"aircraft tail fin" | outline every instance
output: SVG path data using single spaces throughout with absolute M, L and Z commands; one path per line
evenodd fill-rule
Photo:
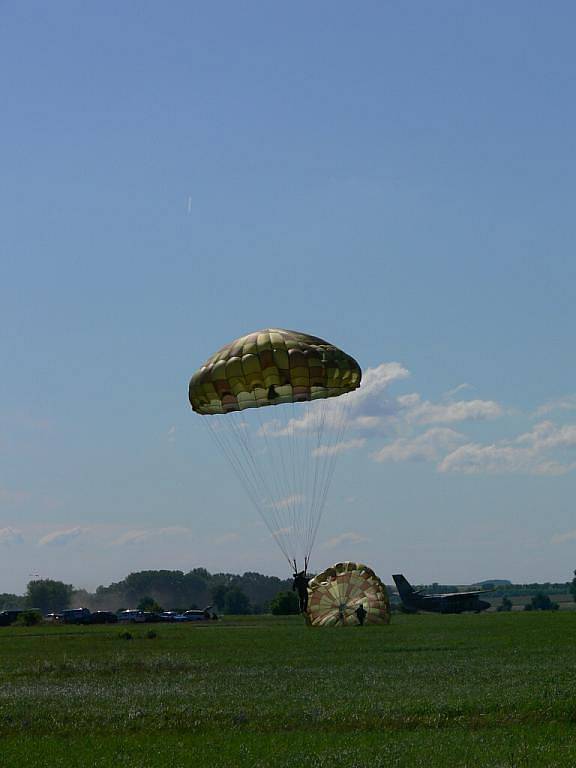
M 397 574 L 392 576 L 395 583 L 401 598 L 409 597 L 415 594 L 415 590 L 412 586 L 402 574 Z

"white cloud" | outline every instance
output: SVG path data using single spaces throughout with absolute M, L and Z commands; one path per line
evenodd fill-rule
M 569 411 L 576 410 L 576 394 L 571 394 L 555 399 L 549 401 L 538 407 L 534 413 L 536 417 L 544 416 L 558 410 L 563 411 Z
M 11 490 L 0 486 L 0 504 L 18 504 L 23 502 L 29 497 L 29 493 L 23 491 L 15 490 Z
M 322 544 L 322 547 L 326 549 L 332 549 L 337 547 L 342 544 L 356 544 L 368 541 L 366 537 L 356 532 L 345 532 L 329 539 Z
M 397 398 L 388 397 L 388 388 L 393 383 L 407 378 L 411 375 L 408 370 L 398 362 L 383 363 L 374 368 L 368 368 L 364 373 L 361 387 L 348 395 L 348 417 L 348 430 L 368 436 L 382 433 L 388 435 L 396 433 L 399 427 L 400 410 Z
M 576 424 L 571 424 L 559 426 L 550 421 L 544 421 L 535 425 L 533 430 L 518 437 L 515 441 L 521 444 L 527 444 L 537 451 L 547 450 L 557 448 L 563 448 L 576 447 Z
M 463 383 L 458 385 L 444 394 L 444 399 L 451 399 L 454 395 L 463 390 L 471 388 L 471 385 L 467 383 Z
M 505 440 L 490 444 L 468 443 L 457 448 L 446 456 L 438 466 L 440 472 L 459 472 L 465 474 L 523 474 L 556 476 L 568 473 L 576 467 L 576 462 L 558 460 L 548 454 L 552 451 L 576 447 L 576 425 L 559 426 L 549 421 L 538 423 L 530 432 L 522 434 L 511 440 Z
M 171 426 L 167 433 L 167 436 L 168 442 L 175 442 L 176 436 L 176 426 Z
M 0 528 L 0 546 L 9 546 L 19 544 L 23 542 L 23 537 L 22 532 L 16 529 L 10 527 Z
M 532 474 L 539 475 L 558 476 L 566 474 L 576 469 L 576 462 L 573 462 L 565 464 L 555 461 L 542 461 L 542 462 L 535 464 L 532 471 Z
M 364 372 L 361 384 L 359 388 L 347 396 L 355 413 L 360 412 L 365 415 L 381 415 L 386 392 L 391 383 L 408 378 L 411 373 L 398 362 L 380 363 L 376 368 L 369 368 Z
M 503 414 L 503 408 L 495 401 L 477 400 L 464 400 L 446 403 L 434 403 L 422 400 L 419 394 L 414 393 L 399 397 L 397 401 L 406 419 L 410 423 L 423 425 L 441 423 L 452 423 L 466 421 L 473 421 L 493 419 L 497 418 Z
M 567 542 L 576 540 L 576 530 L 572 530 L 561 534 L 557 534 L 552 537 L 551 542 L 553 544 L 562 544 Z
M 466 439 L 463 435 L 449 428 L 432 428 L 421 434 L 411 438 L 399 438 L 372 454 L 372 458 L 378 462 L 392 461 L 396 462 L 405 461 L 439 461 L 447 452 L 452 450 Z
M 509 446 L 500 446 L 496 444 L 486 445 L 470 443 L 459 447 L 447 455 L 440 463 L 438 467 L 440 472 L 459 472 L 465 474 L 501 474 L 521 472 L 528 466 L 531 460 L 531 452 L 527 449 L 520 449 Z
M 377 367 L 366 371 L 360 388 L 348 396 L 351 404 L 350 413 L 351 426 L 368 431 L 388 426 L 388 431 L 402 423 L 413 425 L 421 425 L 493 419 L 501 416 L 504 412 L 502 406 L 495 401 L 475 399 L 435 403 L 423 399 L 417 392 L 393 398 L 387 397 L 387 390 L 391 383 L 410 377 L 409 371 L 398 363 L 384 363 Z M 468 384 L 461 384 L 446 395 L 450 396 L 469 386 Z
M 126 532 L 112 542 L 115 546 L 135 546 L 159 539 L 175 536 L 186 536 L 192 532 L 189 528 L 177 526 L 169 526 L 164 528 L 152 529 L 145 529 L 131 530 Z
M 46 546 L 65 546 L 77 539 L 86 531 L 79 527 L 74 527 L 74 528 L 52 532 L 44 536 L 38 541 L 38 545 L 43 547 Z
M 268 506 L 275 509 L 282 509 L 295 506 L 300 505 L 305 501 L 305 496 L 301 494 L 294 494 L 272 501 Z
M 279 438 L 286 436 L 311 435 L 320 425 L 324 431 L 323 444 L 310 445 L 311 456 L 328 457 L 364 448 L 370 440 L 383 439 L 387 442 L 371 452 L 371 459 L 378 462 L 427 461 L 436 463 L 438 471 L 471 474 L 504 474 L 515 473 L 550 476 L 562 475 L 576 468 L 574 461 L 561 453 L 576 446 L 576 425 L 557 425 L 550 421 L 541 421 L 530 430 L 514 438 L 498 440 L 487 444 L 474 442 L 463 433 L 466 423 L 495 420 L 512 413 L 495 400 L 473 399 L 455 399 L 464 390 L 470 388 L 469 383 L 462 383 L 450 390 L 437 402 L 425 399 L 416 392 L 391 397 L 388 390 L 392 384 L 407 379 L 410 375 L 408 369 L 398 362 L 388 362 L 365 370 L 361 386 L 357 390 L 342 397 L 318 401 L 309 408 L 298 409 L 299 416 L 283 421 L 276 413 L 273 419 L 263 424 L 259 431 L 260 436 Z M 540 407 L 539 412 L 576 409 L 576 395 L 568 395 Z M 294 496 L 273 504 L 277 509 L 299 503 Z M 344 425 L 347 433 L 346 437 L 338 430 Z M 449 426 L 459 424 L 459 432 Z
M 333 445 L 322 446 L 313 450 L 312 455 L 317 457 L 330 456 L 358 449 L 364 446 L 366 442 L 365 438 L 353 438 L 353 439 L 342 441 Z
M 214 540 L 214 544 L 221 545 L 234 542 L 240 539 L 240 534 L 237 532 L 228 532 L 218 537 Z
M 292 532 L 292 528 L 293 527 L 289 526 L 288 527 L 284 527 L 271 532 L 271 535 L 275 537 L 282 537 L 289 536 Z
M 411 430 L 418 426 L 495 419 L 504 413 L 502 406 L 495 401 L 475 399 L 435 403 L 423 399 L 416 393 L 393 397 L 388 396 L 388 390 L 391 384 L 409 378 L 410 372 L 397 361 L 381 364 L 364 372 L 361 387 L 343 397 L 324 400 L 303 411 L 301 416 L 290 419 L 284 423 L 278 418 L 265 423 L 259 431 L 260 435 L 282 437 L 315 430 L 320 425 L 328 432 L 338 431 L 345 423 L 347 432 L 366 437 L 381 435 L 393 436 L 407 429 Z M 315 451 L 315 455 L 331 455 L 363 447 L 357 438 L 345 440 L 334 446 L 325 445 Z M 469 385 L 463 384 L 455 388 L 449 395 L 460 391 Z
M 384 427 L 387 419 L 394 417 L 397 408 L 395 401 L 386 398 L 386 391 L 391 383 L 405 378 L 410 375 L 407 369 L 397 362 L 379 364 L 376 368 L 369 368 L 364 371 L 361 386 L 356 390 L 344 396 L 317 401 L 312 408 L 307 408 L 300 417 L 291 419 L 285 424 L 276 420 L 265 423 L 259 433 L 275 437 L 291 435 L 295 433 L 315 430 L 321 422 L 324 429 L 339 430 L 346 421 L 349 429 L 374 430 Z

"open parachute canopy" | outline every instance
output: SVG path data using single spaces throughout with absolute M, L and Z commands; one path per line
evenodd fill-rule
M 357 610 L 361 604 L 366 612 L 364 624 L 388 624 L 390 620 L 390 606 L 387 591 L 385 586 L 371 568 L 365 565 L 352 562 L 343 562 L 336 564 L 317 575 L 309 582 L 308 621 L 313 626 L 349 626 L 358 625 Z
M 306 569 L 318 528 L 347 420 L 347 394 L 358 388 L 361 380 L 361 369 L 353 358 L 333 345 L 317 337 L 294 331 L 270 328 L 245 335 L 224 346 L 193 374 L 189 386 L 189 400 L 194 412 L 210 418 L 202 419 L 239 478 L 245 490 L 290 564 L 296 569 L 301 559 Z
M 361 373 L 359 365 L 352 357 L 322 339 L 302 333 L 279 329 L 266 329 L 243 336 L 220 349 L 192 376 L 189 388 L 189 398 L 193 409 L 201 415 L 222 414 L 250 408 L 334 397 L 356 389 L 360 385 Z

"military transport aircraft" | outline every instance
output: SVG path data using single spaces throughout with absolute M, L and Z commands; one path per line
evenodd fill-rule
M 491 604 L 478 598 L 477 596 L 492 590 L 481 590 L 466 592 L 460 592 L 444 594 L 422 594 L 422 590 L 415 590 L 402 574 L 395 574 L 393 578 L 398 590 L 403 606 L 409 611 L 416 611 L 420 610 L 450 614 L 457 614 L 467 611 L 481 612 L 489 608 Z

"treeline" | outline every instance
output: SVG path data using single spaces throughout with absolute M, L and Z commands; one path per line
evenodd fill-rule
M 45 613 L 56 612 L 69 607 L 85 607 L 91 610 L 117 610 L 138 607 L 141 603 L 152 604 L 165 610 L 184 610 L 212 606 L 221 613 L 240 614 L 268 612 L 279 593 L 291 593 L 292 581 L 252 572 L 242 574 L 220 573 L 212 574 L 202 567 L 186 572 L 175 570 L 149 570 L 132 573 L 122 580 L 107 586 L 100 586 L 92 593 L 63 582 L 46 579 L 39 579 L 29 582 L 25 595 L 0 593 L 0 611 L 10 608 L 36 608 Z M 498 584 L 491 594 L 494 598 L 530 597 L 541 594 L 547 595 L 570 594 L 576 599 L 576 575 L 572 581 L 556 583 Z M 442 593 L 458 591 L 459 586 L 434 584 L 419 586 L 427 592 Z M 395 587 L 388 587 L 392 602 L 398 602 Z M 486 582 L 483 587 L 490 588 Z
M 213 606 L 221 613 L 239 614 L 260 613 L 269 611 L 270 604 L 279 592 L 291 590 L 292 581 L 248 571 L 241 575 L 226 573 L 212 574 L 203 568 L 196 568 L 186 573 L 178 570 L 150 570 L 131 573 L 125 579 L 107 586 L 99 586 L 94 593 L 55 580 L 39 579 L 29 582 L 25 595 L 0 594 L 0 611 L 9 608 L 37 608 L 43 613 L 57 612 L 69 607 L 85 607 L 91 610 L 108 610 L 113 611 L 136 607 L 145 601 L 152 602 L 164 610 L 183 610 Z
M 508 598 L 525 596 L 529 597 L 541 593 L 549 595 L 569 594 L 573 592 L 573 585 L 571 581 L 566 582 L 517 584 L 500 585 L 496 586 L 493 593 L 494 597 L 504 597 Z M 489 584 L 484 587 L 489 589 Z
M 196 568 L 188 572 L 164 570 L 134 572 L 121 581 L 105 587 L 99 586 L 94 595 L 85 594 L 90 603 L 86 606 L 94 609 L 114 610 L 120 607 L 134 607 L 146 597 L 150 597 L 159 605 L 166 609 L 204 608 L 209 605 L 215 606 L 220 612 L 240 614 L 265 612 L 268 608 L 269 604 L 278 592 L 291 587 L 291 581 L 264 575 L 254 572 L 246 572 L 241 575 L 226 573 L 212 574 L 203 568 Z

